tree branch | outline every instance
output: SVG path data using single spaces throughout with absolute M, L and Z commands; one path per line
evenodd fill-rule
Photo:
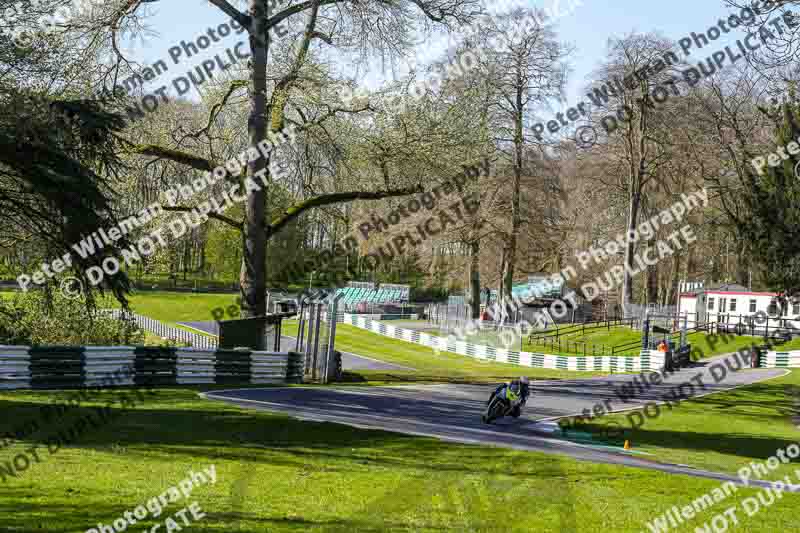
M 195 132 L 188 133 L 184 138 L 188 137 L 197 138 L 203 134 L 207 134 L 218 114 L 227 103 L 228 100 L 236 90 L 248 87 L 250 81 L 244 80 L 233 80 L 221 101 L 214 104 L 209 114 L 208 122 L 205 127 Z M 182 144 L 183 139 L 181 141 Z
M 214 5 L 237 22 L 243 27 L 249 29 L 251 25 L 251 17 L 235 8 L 225 0 L 209 0 L 210 3 Z
M 417 185 L 412 187 L 379 191 L 354 191 L 335 193 L 318 196 L 298 203 L 288 209 L 280 216 L 276 218 L 270 223 L 266 225 L 266 235 L 268 239 L 290 222 L 306 211 L 313 208 L 356 200 L 377 200 L 392 197 L 404 196 L 424 192 L 423 185 Z
M 155 145 L 138 145 L 120 137 L 117 137 L 127 145 L 130 152 L 139 155 L 152 156 L 168 160 L 191 167 L 198 170 L 207 171 L 211 171 L 218 166 L 211 161 L 202 157 L 186 152 Z
M 287 8 L 268 19 L 265 25 L 265 30 L 268 30 L 290 16 L 304 11 L 310 8 L 314 5 L 315 1 L 307 1 Z M 322 6 L 345 2 L 345 0 L 320 0 L 318 4 Z
M 243 228 L 243 222 L 240 222 L 233 219 L 217 213 L 211 212 L 207 214 L 207 216 L 227 224 L 232 227 L 241 231 Z M 195 209 L 194 207 L 176 206 L 163 206 L 163 211 L 178 212 L 190 212 Z
M 296 131 L 299 132 L 307 130 L 315 126 L 318 126 L 327 120 L 333 117 L 338 113 L 342 113 L 355 114 L 367 111 L 374 111 L 374 108 L 368 103 L 364 106 L 357 109 L 331 108 L 321 116 L 315 120 L 307 121 L 307 120 L 302 123 L 299 123 L 290 119 L 286 119 L 287 122 L 295 124 L 297 126 Z

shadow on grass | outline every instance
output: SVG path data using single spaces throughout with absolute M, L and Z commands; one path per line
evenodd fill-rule
M 618 438 L 604 439 L 610 443 L 618 444 L 627 439 L 639 446 L 717 453 L 755 459 L 766 459 L 774 455 L 777 450 L 797 443 L 798 438 L 789 436 L 792 432 L 791 419 L 798 414 L 796 398 L 800 397 L 800 387 L 790 384 L 759 383 L 735 390 L 682 402 L 671 409 L 665 405 L 659 406 L 658 414 L 650 410 L 652 417 L 640 416 L 641 410 L 613 415 L 613 419 L 619 422 L 614 430 Z M 608 435 L 611 418 L 602 416 L 594 421 L 584 422 L 574 429 L 589 432 L 597 436 Z M 664 427 L 671 423 L 675 426 L 690 427 L 686 430 Z M 705 430 L 715 426 L 719 429 L 715 432 Z M 714 417 L 726 417 L 717 421 Z
M 522 454 L 516 452 L 441 442 L 437 440 L 373 430 L 363 430 L 330 423 L 304 422 L 279 415 L 241 409 L 221 403 L 205 403 L 183 389 L 161 390 L 153 401 L 124 412 L 107 425 L 86 431 L 72 444 L 61 449 L 112 452 L 128 469 L 147 462 L 158 464 L 237 461 L 246 471 L 256 464 L 268 467 L 288 467 L 311 475 L 338 472 L 346 474 L 371 468 L 399 470 L 411 486 L 415 475 L 434 476 L 443 472 L 454 473 L 457 477 L 477 475 L 504 476 L 512 475 L 542 485 L 563 483 L 567 480 L 558 460 L 548 457 L 529 461 L 515 469 L 514 458 Z M 84 531 L 98 522 L 87 521 L 87 516 L 118 517 L 127 507 L 97 502 L 90 476 L 107 462 L 102 455 L 74 454 L 55 468 L 48 464 L 35 465 L 15 479 L 2 483 L 0 503 L 0 531 Z M 273 515 L 269 508 L 249 512 L 235 504 L 235 499 L 224 511 L 211 513 L 194 531 L 268 531 L 281 530 L 368 531 L 442 529 L 432 518 L 418 517 L 406 524 L 402 515 L 383 520 L 366 513 L 355 518 L 344 517 L 340 520 L 305 514 L 301 508 L 296 516 Z M 0 400 L 0 435 L 37 414 L 42 404 L 31 400 L 46 400 L 52 393 L 29 393 L 30 398 L 19 401 Z M 77 407 L 67 415 L 21 441 L 25 448 L 39 444 L 92 411 L 90 407 Z M 75 484 L 81 488 L 74 495 L 50 490 L 48 476 L 56 475 L 62 481 L 72 474 L 85 476 Z M 0 462 L 9 460 L 24 447 L 0 449 Z M 51 455 L 42 450 L 42 464 L 65 460 L 58 453 Z M 265 479 L 251 479 L 243 483 L 263 492 Z M 237 498 L 256 495 L 239 486 Z M 33 474 L 34 469 L 43 469 L 47 474 Z M 74 501 L 82 504 L 67 505 L 64 501 Z

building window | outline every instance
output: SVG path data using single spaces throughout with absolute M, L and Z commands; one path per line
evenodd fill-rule
M 800 302 L 795 302 L 797 303 L 793 303 L 792 315 L 793 314 L 796 318 L 799 314 L 800 316 Z
M 750 300 L 749 305 L 749 312 L 751 313 L 755 313 L 756 311 L 757 304 L 756 300 Z
M 729 310 L 732 312 L 735 312 L 736 310 L 736 299 L 731 299 L 730 302 L 730 306 Z
M 777 302 L 773 300 L 770 303 L 767 311 L 769 315 L 773 316 L 778 314 L 778 309 Z
M 708 310 L 714 310 L 714 298 L 709 297 L 708 302 Z

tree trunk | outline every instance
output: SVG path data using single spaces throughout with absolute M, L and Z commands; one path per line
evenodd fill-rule
M 469 277 L 470 311 L 470 315 L 472 319 L 478 319 L 480 315 L 481 294 L 479 261 L 480 251 L 480 241 L 476 238 L 469 244 L 470 248 Z
M 523 145 L 524 141 L 523 132 L 523 89 L 521 79 L 517 89 L 516 98 L 515 137 L 514 141 L 515 147 L 514 176 L 512 199 L 512 224 L 510 237 L 508 238 L 504 255 L 505 261 L 502 275 L 503 279 L 503 290 L 502 299 L 504 303 L 504 309 L 508 311 L 512 298 L 512 292 L 517 244 L 521 223 L 520 207 L 521 185 L 521 178 L 523 163 Z
M 681 260 L 682 254 L 675 254 L 674 259 L 674 272 L 671 286 L 667 292 L 669 300 L 666 304 L 670 305 L 677 305 L 680 295 L 680 288 L 679 286 L 680 280 Z
M 624 271 L 623 284 L 622 304 L 623 312 L 627 317 L 627 310 L 632 301 L 633 289 L 632 277 L 633 263 L 633 259 L 635 248 L 635 243 L 631 237 L 632 232 L 635 230 L 638 218 L 638 212 L 640 207 L 641 197 L 640 191 L 635 190 L 630 199 L 628 222 L 627 226 L 628 232 L 626 236 L 626 245 L 624 263 L 625 267 Z
M 646 299 L 647 303 L 658 303 L 658 292 L 659 284 L 658 265 L 647 265 L 647 290 Z M 648 248 L 652 250 L 655 249 L 656 243 L 655 238 L 648 241 Z
M 266 189 L 260 188 L 247 196 L 243 236 L 244 242 L 244 250 L 240 275 L 241 313 L 242 318 L 266 315 L 266 248 L 265 219 Z M 266 14 L 261 8 L 262 3 L 258 0 L 250 0 L 249 10 L 253 20 L 253 25 L 249 40 L 251 52 L 251 107 L 248 122 L 249 144 L 254 147 L 266 137 L 266 98 L 267 90 L 266 73 L 268 49 L 268 38 L 265 30 Z M 269 162 L 262 156 L 248 164 L 247 175 L 254 180 L 257 173 L 267 168 Z
M 736 282 L 741 285 L 747 287 L 749 286 L 749 257 L 746 242 L 742 242 L 738 244 L 737 242 L 739 251 L 738 256 L 736 259 L 737 263 L 736 276 Z

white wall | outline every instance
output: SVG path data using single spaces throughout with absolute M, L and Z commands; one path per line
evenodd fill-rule
M 770 327 L 778 324 L 772 319 L 785 318 L 793 319 L 800 318 L 800 304 L 789 304 L 783 315 L 770 314 L 770 305 L 776 298 L 769 294 L 760 294 L 722 293 L 710 291 L 708 292 L 699 292 L 696 297 L 681 297 L 680 313 L 689 311 L 689 328 L 699 322 L 715 322 L 720 321 L 720 316 L 730 315 L 730 321 L 734 323 L 738 322 L 738 316 L 750 317 L 760 313 L 766 313 L 770 319 Z M 800 329 L 800 320 L 792 320 L 786 325 Z M 713 298 L 713 307 L 709 309 L 709 302 Z M 732 302 L 736 302 L 732 310 Z M 752 301 L 755 305 L 751 306 Z

